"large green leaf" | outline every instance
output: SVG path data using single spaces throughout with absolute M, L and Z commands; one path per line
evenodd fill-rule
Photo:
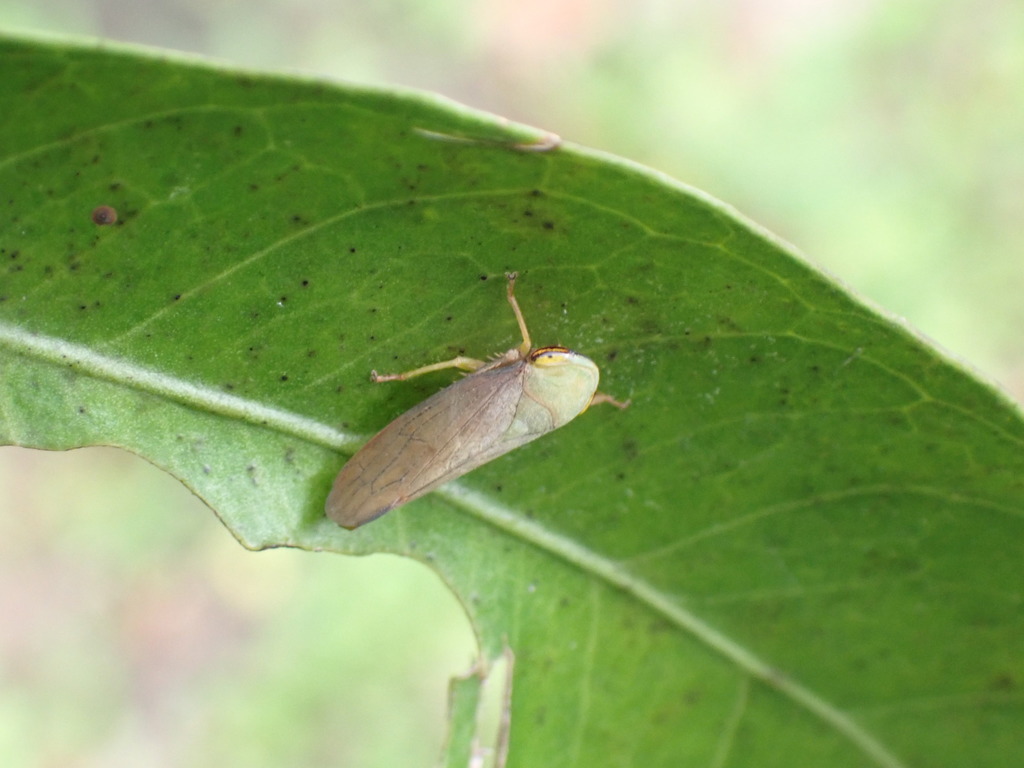
M 50 449 L 96 444 L 122 445 L 171 472 L 204 499 L 245 546 L 405 553 L 435 567 L 467 607 L 488 660 L 514 653 L 510 765 L 1003 766 L 1018 752 L 1024 673 L 1024 424 L 1013 406 L 890 320 L 880 317 L 723 205 L 644 170 L 570 146 L 531 152 L 514 147 L 541 137 L 435 99 L 217 70 L 125 53 L 6 42 L 1 47 L 0 184 L 5 196 L 0 236 L 0 440 Z M 405 369 L 463 352 L 480 358 L 517 342 L 501 275 L 512 268 L 522 273 L 518 294 L 537 343 L 568 343 L 602 365 L 604 391 L 634 401 L 629 411 L 596 408 L 561 430 L 351 534 L 323 518 L 323 502 L 334 474 L 366 436 L 452 378 L 442 373 L 404 384 L 372 385 L 368 371 Z M 476 694 L 468 681 L 458 685 L 451 764 L 464 764 Z M 97 226 L 90 215 L 98 204 L 118 209 L 117 225 Z

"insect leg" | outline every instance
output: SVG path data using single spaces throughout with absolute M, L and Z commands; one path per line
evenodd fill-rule
M 405 380 L 427 373 L 452 368 L 473 372 L 487 364 L 483 361 L 463 356 L 458 356 L 452 359 L 424 366 L 405 372 L 394 374 L 380 374 L 375 370 L 371 371 L 371 380 L 377 383 L 388 381 Z
M 510 140 L 475 138 L 444 133 L 417 127 L 413 127 L 413 132 L 425 138 L 452 143 L 479 146 L 490 146 L 511 149 L 526 152 L 545 152 L 555 149 L 561 145 L 562 141 L 561 137 L 554 133 L 547 132 L 532 141 L 522 142 L 515 142 Z
M 596 392 L 593 396 L 587 407 L 606 403 L 614 406 L 620 409 L 625 409 L 631 404 L 631 400 L 627 400 L 623 402 L 619 401 L 604 393 Z
M 532 348 L 532 344 L 528 330 L 522 313 L 514 294 L 514 288 L 518 273 L 514 272 L 506 273 L 508 280 L 507 298 L 512 308 L 523 337 L 523 341 L 519 348 L 519 353 L 521 358 L 525 358 Z

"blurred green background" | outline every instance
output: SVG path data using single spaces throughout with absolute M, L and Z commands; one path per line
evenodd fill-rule
M 423 88 L 640 162 L 717 196 L 806 253 L 807 257 L 1024 400 L 1024 8 L 1020 0 L 875 2 L 868 0 L 389 0 L 0 0 L 0 30 L 82 34 L 194 52 L 251 68 L 295 71 L 344 81 Z M 442 743 L 446 678 L 469 667 L 472 633 L 454 600 L 424 566 L 384 556 L 359 559 L 281 551 L 254 554 L 243 551 L 188 492 L 138 459 L 109 449 L 47 454 L 0 448 L 0 750 L 5 766 L 184 765 L 431 766 Z

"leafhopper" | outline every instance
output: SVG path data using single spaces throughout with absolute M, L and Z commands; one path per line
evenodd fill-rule
M 509 273 L 506 295 L 522 334 L 522 343 L 487 362 L 462 356 L 397 374 L 380 375 L 374 370 L 370 375 L 373 382 L 399 381 L 442 369 L 457 368 L 469 373 L 395 419 L 371 439 L 345 464 L 336 478 L 325 505 L 327 516 L 343 527 L 352 530 L 516 448 L 568 423 L 594 403 L 608 403 L 623 409 L 629 405 L 598 392 L 599 370 L 592 360 L 563 346 L 533 347 L 525 321 L 514 294 L 516 273 Z

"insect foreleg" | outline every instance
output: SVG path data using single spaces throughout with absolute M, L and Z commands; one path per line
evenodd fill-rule
M 620 409 L 625 409 L 631 404 L 631 400 L 619 401 L 604 393 L 596 392 L 593 396 L 587 407 L 606 403 L 614 406 Z

